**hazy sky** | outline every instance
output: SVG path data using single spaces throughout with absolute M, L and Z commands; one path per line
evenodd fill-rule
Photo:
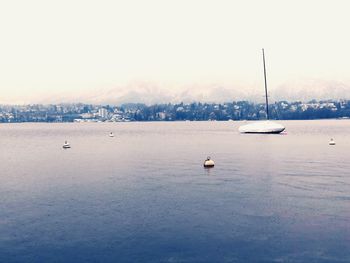
M 58 1 L 42 0 L 0 1 L 0 103 L 31 102 L 59 94 L 71 95 L 126 86 L 130 83 L 143 82 L 157 83 L 161 88 L 174 90 L 201 85 L 219 84 L 231 89 L 249 89 L 262 88 L 261 48 L 265 47 L 270 91 L 288 83 L 300 83 L 311 80 L 334 81 L 350 85 L 350 44 L 349 29 L 350 21 L 348 1 L 305 1 L 262 0 L 257 1 L 189 0 L 154 0 L 126 1 L 80 0 Z

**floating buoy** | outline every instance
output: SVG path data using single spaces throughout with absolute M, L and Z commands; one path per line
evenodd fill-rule
M 205 160 L 203 165 L 204 165 L 205 168 L 209 168 L 214 167 L 214 161 L 208 156 L 206 160 Z
M 114 137 L 114 136 L 113 132 L 110 132 L 109 137 Z
M 70 144 L 66 141 L 65 142 L 63 146 L 64 149 L 71 148 Z
M 333 139 L 332 137 L 329 142 L 329 145 L 335 145 L 336 144 L 334 140 Z

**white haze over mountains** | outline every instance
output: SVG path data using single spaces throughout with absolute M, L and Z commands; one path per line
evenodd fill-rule
M 177 89 L 169 89 L 161 87 L 155 84 L 148 83 L 144 83 L 137 87 L 128 87 L 112 89 L 101 93 L 97 96 L 93 96 L 85 99 L 92 102 L 104 104 L 108 103 L 113 104 L 129 103 L 130 102 L 150 104 L 161 103 L 172 103 L 183 102 L 187 103 L 196 101 L 205 102 L 224 102 L 228 100 L 230 101 L 234 98 L 242 98 L 246 96 L 243 92 L 237 89 L 227 88 L 219 85 L 193 86 L 189 88 Z
M 177 103 L 182 102 L 186 103 L 195 102 L 210 102 L 219 103 L 244 100 L 259 102 L 264 102 L 264 88 L 263 84 L 256 85 L 256 87 L 247 87 L 236 85 L 223 85 L 217 84 L 197 85 L 186 86 L 181 89 L 177 88 L 165 87 L 159 84 L 151 82 L 139 82 L 123 86 L 119 86 L 114 88 L 107 88 L 92 90 L 78 94 L 61 94 L 54 96 L 46 96 L 38 103 L 46 103 L 78 102 L 96 104 L 104 104 L 119 105 L 125 103 L 144 103 L 148 105 L 160 103 Z M 283 100 L 292 101 L 309 101 L 314 99 L 318 100 L 337 99 L 335 100 L 346 99 L 350 99 L 350 86 L 343 83 L 334 81 L 312 80 L 283 83 L 275 88 L 269 88 L 269 93 L 270 101 L 279 101 Z
M 279 86 L 276 90 L 271 91 L 270 95 L 277 100 L 302 101 L 319 100 L 335 99 L 337 100 L 346 99 L 350 99 L 350 85 L 337 81 L 310 80 L 306 81 L 299 81 L 289 82 Z

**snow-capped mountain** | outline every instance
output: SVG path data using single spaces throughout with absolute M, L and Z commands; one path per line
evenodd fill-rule
M 313 99 L 317 100 L 334 99 L 350 99 L 350 85 L 337 81 L 313 80 L 309 80 L 305 81 L 299 81 L 289 82 L 281 85 L 277 88 L 271 91 L 270 95 L 273 99 L 278 100 L 301 101 L 309 101 Z
M 127 85 L 86 91 L 79 94 L 61 94 L 54 96 L 48 96 L 42 99 L 39 103 L 79 102 L 97 104 L 108 104 L 117 105 L 125 103 L 144 103 L 149 105 L 158 103 L 199 102 L 215 102 L 220 103 L 233 101 L 246 100 L 260 102 L 264 102 L 264 91 L 263 86 L 259 87 L 228 86 L 217 84 L 193 85 L 180 88 L 176 87 L 162 86 L 158 84 L 149 82 L 141 82 Z M 288 82 L 278 85 L 276 88 L 272 87 L 269 90 L 270 101 L 278 101 L 282 100 L 293 101 L 308 101 L 314 99 L 318 100 L 333 99 L 350 99 L 350 85 L 340 82 L 334 81 L 312 80 L 300 81 Z

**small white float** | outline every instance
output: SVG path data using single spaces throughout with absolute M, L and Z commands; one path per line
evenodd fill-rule
M 109 137 L 114 137 L 114 136 L 113 132 L 110 132 Z
M 70 144 L 66 141 L 65 142 L 63 146 L 64 149 L 71 148 Z
M 214 167 L 214 161 L 208 156 L 206 160 L 205 160 L 203 165 L 205 168 L 209 168 Z
M 335 145 L 336 144 L 334 140 L 333 139 L 332 137 L 329 142 L 329 145 Z

